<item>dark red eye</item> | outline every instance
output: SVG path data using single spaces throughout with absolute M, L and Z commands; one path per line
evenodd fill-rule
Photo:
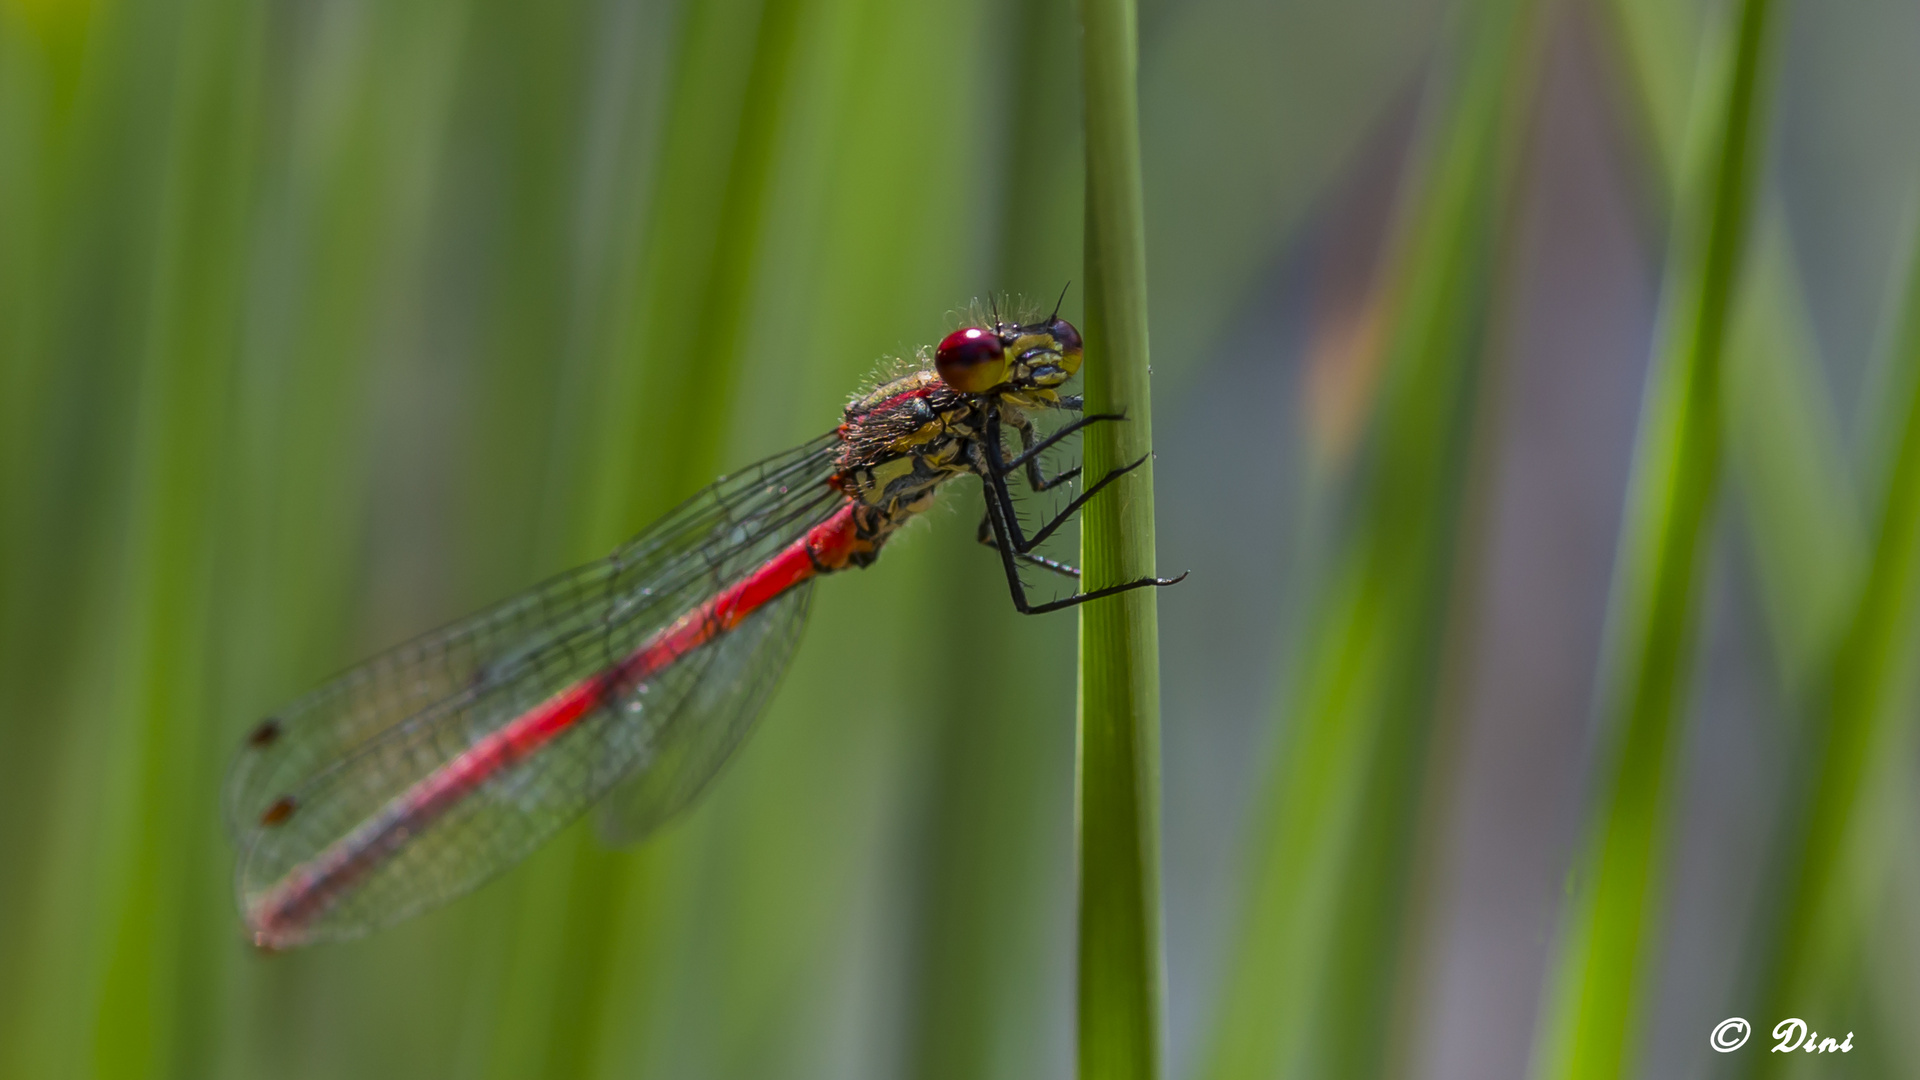
M 1004 381 L 1007 366 L 1003 346 L 998 336 L 993 331 L 977 328 L 964 328 L 950 334 L 942 340 L 936 351 L 935 364 L 938 374 L 948 385 L 965 393 L 982 393 Z
M 1072 324 L 1063 319 L 1054 318 L 1048 328 L 1048 331 L 1060 345 L 1063 354 L 1081 353 L 1083 347 L 1083 342 L 1080 334 Z

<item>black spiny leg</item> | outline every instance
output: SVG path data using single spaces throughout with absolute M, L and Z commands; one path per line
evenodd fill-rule
M 1019 457 L 1004 463 L 997 461 L 997 454 L 985 455 L 986 471 L 982 473 L 983 480 L 997 495 L 1002 519 L 1018 553 L 1030 552 L 1066 523 L 1091 498 L 1122 476 L 1144 464 L 1150 455 L 1146 455 L 1127 465 L 1116 467 L 1091 485 L 1030 537 L 1025 536 L 1019 524 L 1006 483 L 1007 472 L 1018 463 L 1024 464 L 1028 455 L 1024 453 Z M 996 448 L 1001 445 L 1000 419 L 997 412 L 988 412 L 986 431 L 988 443 Z M 1081 419 L 1080 424 L 1119 418 L 1098 414 Z M 1044 450 L 1051 441 L 1074 427 L 1070 425 L 1043 442 L 1035 450 Z
M 1145 578 L 1074 595 L 1038 605 L 1031 605 L 1027 600 L 1016 562 L 1017 555 L 1029 553 L 1031 547 L 1017 551 L 1012 532 L 1019 527 L 1011 518 L 1011 498 L 1006 489 L 1004 472 L 992 467 L 997 453 L 989 453 L 976 442 L 969 449 L 974 465 L 981 471 L 987 506 L 987 520 L 994 535 L 995 547 L 1000 551 L 1015 609 L 1024 614 L 1041 614 L 1062 609 L 1137 588 L 1170 585 L 1184 579 L 1185 573 L 1174 579 Z M 1126 470 L 1119 470 L 1105 478 L 1088 492 L 1088 496 Z M 1082 496 L 1072 507 L 1077 507 L 1087 496 Z
M 1015 557 L 1024 562 L 1077 580 L 1080 576 L 1079 568 L 1036 554 L 1015 552 Z M 983 545 L 999 551 L 999 546 L 993 534 L 990 516 L 983 516 L 977 531 L 976 540 Z
M 1045 476 L 1036 453 L 1036 448 L 1031 425 L 1019 427 L 1023 451 L 1021 455 L 1030 489 L 1036 492 L 1043 492 L 1070 481 L 1079 475 L 1083 469 L 1077 465 L 1051 477 Z
M 1079 475 L 1082 470 L 1078 466 L 1049 478 L 1043 475 L 1039 462 L 1039 456 L 1065 438 L 1094 423 L 1104 421 L 1125 419 L 1122 414 L 1096 414 L 1081 417 L 1036 442 L 1030 423 L 1024 420 L 1015 425 L 1022 443 L 1022 452 L 1004 463 L 1003 469 L 1008 472 L 1024 467 L 1030 487 L 1035 491 L 1045 491 L 1068 481 Z M 990 439 L 998 446 L 998 414 L 996 410 L 989 418 Z

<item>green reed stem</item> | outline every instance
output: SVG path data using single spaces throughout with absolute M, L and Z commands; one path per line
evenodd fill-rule
M 1575 872 L 1576 895 L 1562 942 L 1536 1071 L 1552 1078 L 1615 1077 L 1631 1066 L 1644 964 L 1657 937 L 1657 905 L 1666 834 L 1666 799 L 1687 692 L 1702 536 L 1716 485 L 1721 434 L 1720 384 L 1731 303 L 1757 174 L 1763 112 L 1758 108 L 1769 1 L 1747 0 L 1740 5 L 1731 63 L 1713 90 L 1703 185 L 1685 185 L 1669 264 L 1664 347 L 1654 359 L 1636 454 L 1636 471 L 1621 542 L 1600 713 L 1605 735 L 1588 847 Z
M 1433 808 L 1446 802 L 1445 730 L 1459 694 L 1448 672 L 1470 649 L 1473 559 L 1484 503 L 1484 449 L 1498 394 L 1496 311 L 1508 267 L 1517 165 L 1537 53 L 1536 3 L 1478 4 L 1455 21 L 1430 89 L 1398 227 L 1377 277 L 1383 323 L 1381 373 L 1362 451 L 1338 476 L 1342 521 L 1309 579 L 1314 585 L 1277 715 L 1281 738 L 1253 819 L 1242 916 L 1228 947 L 1229 971 L 1200 1073 L 1209 1080 L 1380 1076 L 1393 1071 L 1408 1042 L 1403 993 L 1424 949 L 1419 918 Z
M 1159 697 L 1156 596 L 1146 588 L 1081 606 L 1078 797 L 1079 845 L 1078 1075 L 1111 1080 L 1160 1076 L 1162 991 L 1158 871 Z M 1150 453 L 1152 443 L 1143 202 L 1138 129 L 1136 20 L 1132 0 L 1083 0 L 1086 160 L 1087 410 L 1125 413 L 1127 421 L 1093 426 L 1085 441 L 1086 474 L 1093 477 Z M 1088 504 L 1083 517 L 1084 586 L 1091 589 L 1149 575 L 1155 570 L 1151 461 Z
M 1822 726 L 1814 732 L 1816 769 L 1788 887 L 1778 957 L 1762 990 L 1765 1016 L 1791 1016 L 1818 991 L 1823 963 L 1852 929 L 1843 889 L 1855 876 L 1844 872 L 1847 861 L 1856 854 L 1858 817 L 1873 788 L 1874 761 L 1897 761 L 1901 689 L 1912 673 L 1911 642 L 1916 617 L 1916 578 L 1920 578 L 1920 261 L 1911 262 L 1902 331 L 1896 343 L 1894 384 L 1902 394 L 1893 405 L 1895 426 L 1879 476 L 1885 485 L 1867 567 L 1849 622 L 1832 655 L 1820 701 Z M 1760 1072 L 1777 1073 L 1779 1061 L 1768 1054 Z

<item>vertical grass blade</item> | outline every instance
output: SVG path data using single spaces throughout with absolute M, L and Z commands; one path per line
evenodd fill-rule
M 1866 760 L 1895 760 L 1902 664 L 1894 662 L 1912 629 L 1912 559 L 1916 438 L 1915 370 L 1920 369 L 1920 264 L 1911 254 L 1906 307 L 1892 316 L 1900 331 L 1890 340 L 1895 392 L 1888 395 L 1886 457 L 1872 472 L 1882 483 L 1877 534 L 1867 536 L 1828 392 L 1820 372 L 1781 210 L 1774 204 L 1756 230 L 1754 262 L 1737 307 L 1726 404 L 1730 474 L 1738 487 L 1756 561 L 1755 581 L 1772 628 L 1783 692 L 1808 713 L 1809 752 L 1797 753 L 1786 827 L 1787 848 L 1757 894 L 1773 898 L 1752 934 L 1758 961 L 1752 1016 L 1811 1015 L 1826 1000 L 1843 965 L 1863 958 L 1856 949 L 1869 927 L 1851 887 L 1882 879 L 1853 860 L 1879 857 L 1883 843 L 1864 831 L 1878 824 L 1861 816 L 1884 793 Z M 1657 70 L 1677 66 L 1661 39 L 1678 38 L 1669 6 L 1616 0 L 1616 18 L 1649 114 L 1672 111 L 1674 81 Z M 1772 1071 L 1788 1061 L 1766 1053 L 1734 1060 L 1748 1073 Z M 1856 996 L 1843 1015 L 1860 1016 Z
M 1081 606 L 1078 741 L 1079 894 L 1077 1027 L 1078 1075 L 1103 1080 L 1147 1080 L 1161 1075 L 1163 993 L 1158 878 L 1159 702 L 1157 607 L 1153 589 L 1142 589 Z M 1127 421 L 1093 426 L 1085 439 L 1085 470 L 1090 478 L 1149 454 L 1152 447 L 1143 197 L 1139 156 L 1136 17 L 1133 0 L 1082 0 L 1086 163 L 1086 407 L 1089 413 L 1125 413 Z M 1095 589 L 1155 573 L 1152 467 L 1150 460 L 1086 506 L 1082 528 L 1083 587 Z
M 760 254 L 766 205 L 808 0 L 767 0 L 763 3 L 693 4 L 681 9 L 671 104 L 665 120 L 630 319 L 613 330 L 592 402 L 562 401 L 561 410 L 591 416 L 594 458 L 578 466 L 577 527 L 562 541 L 570 559 L 596 551 L 671 506 L 717 474 L 734 402 L 753 271 Z M 518 922 L 520 942 L 509 961 L 488 1075 L 510 1076 L 532 1071 L 559 1078 L 589 1075 L 610 1022 L 607 1000 L 626 978 L 649 978 L 650 972 L 617 972 L 610 941 L 660 932 L 645 889 L 660 876 L 660 856 L 650 851 L 631 858 L 604 848 L 584 823 L 561 841 L 565 868 L 550 880 L 527 880 Z
M 214 1022 L 205 997 L 180 992 L 199 970 L 193 948 L 207 892 L 200 871 L 210 865 L 210 751 L 221 741 L 208 716 L 207 641 L 217 526 L 232 462 L 229 384 L 240 344 L 230 312 L 245 286 L 244 227 L 254 188 L 251 148 L 259 23 L 243 5 L 214 0 L 186 5 L 165 29 L 130 15 L 154 64 L 134 86 L 151 104 L 152 187 L 127 206 L 151 243 L 125 255 L 138 291 L 126 308 L 125 366 L 115 371 L 140 394 L 128 435 L 131 452 L 113 538 L 101 545 L 98 569 L 114 585 L 88 649 L 94 661 L 73 680 L 89 707 L 65 744 L 55 797 L 86 809 L 67 818 L 80 851 L 49 862 L 46 881 L 81 918 L 42 917 L 58 931 L 38 936 L 22 969 L 40 990 L 23 1005 L 37 1016 L 4 1051 L 24 1073 L 145 1076 L 204 1063 L 202 1035 Z M 75 219 L 51 218 L 48 231 L 70 229 Z
M 1804 700 L 1843 629 L 1866 549 L 1846 446 L 1808 322 L 1783 211 L 1776 204 L 1756 220 L 1751 263 L 1733 316 L 1724 415 L 1729 483 L 1735 492 L 1756 569 L 1753 578 L 1774 644 L 1780 688 L 1792 700 Z
M 1839 638 L 1817 699 L 1820 713 L 1811 756 L 1818 763 L 1797 835 L 1776 959 L 1762 992 L 1762 1016 L 1814 1015 L 1808 1005 L 1834 999 L 1835 961 L 1850 959 L 1864 934 L 1848 887 L 1869 876 L 1850 872 L 1851 864 L 1872 857 L 1873 845 L 1862 834 L 1861 811 L 1884 781 L 1874 762 L 1901 761 L 1902 687 L 1910 682 L 1920 566 L 1920 257 L 1910 262 L 1902 325 L 1895 347 L 1892 397 L 1888 410 L 1892 428 L 1877 470 L 1883 485 L 1866 570 L 1844 633 Z M 1757 1069 L 1764 1075 L 1780 1073 L 1782 1062 L 1769 1053 Z
M 1704 527 L 1715 490 L 1721 442 L 1720 385 L 1732 294 L 1742 258 L 1765 118 L 1760 107 L 1770 1 L 1744 0 L 1737 12 L 1730 62 L 1709 68 L 1697 184 L 1683 181 L 1668 269 L 1661 344 L 1649 376 L 1629 503 L 1617 561 L 1599 711 L 1602 736 L 1589 837 L 1574 876 L 1575 896 L 1558 952 L 1535 1070 L 1547 1078 L 1614 1077 L 1631 1067 L 1644 963 L 1656 939 L 1660 868 L 1665 850 L 1666 788 L 1673 768 L 1687 685 Z
M 936 650 L 969 655 L 1003 687 L 993 707 L 984 709 L 969 695 L 935 695 L 921 703 L 929 745 L 909 939 L 903 1080 L 962 1080 L 1054 1074 L 1055 1022 L 1065 1017 L 1065 956 L 1061 865 L 1069 853 L 1065 816 L 1071 746 L 1062 720 L 1074 689 L 1061 674 L 1071 662 L 1071 620 L 1055 617 L 1036 622 L 998 601 L 1005 581 L 971 535 L 947 525 L 933 559 L 940 580 L 929 601 L 944 612 Z M 975 32 L 1011 43 L 1001 69 L 987 69 L 980 88 L 966 87 L 968 101 L 987 99 L 968 130 L 992 131 L 1012 146 L 1055 145 L 1058 163 L 1041 169 L 1023 155 L 1006 155 L 985 187 L 1002 199 L 991 271 L 1000 289 L 1048 302 L 1071 272 L 1081 248 L 1080 157 L 1070 143 L 1078 118 L 1078 66 L 1059 43 L 1072 40 L 1076 29 L 1073 6 L 1052 0 L 1014 0 L 980 12 Z M 1065 302 L 1073 310 L 1081 297 L 1070 293 Z
M 1310 600 L 1292 680 L 1281 705 L 1282 740 L 1254 826 L 1243 921 L 1228 946 L 1230 973 L 1202 1073 L 1210 1079 L 1377 1075 L 1390 1066 L 1387 1025 L 1415 936 L 1407 933 L 1414 860 L 1433 727 L 1445 707 L 1442 671 L 1467 650 L 1461 625 L 1458 552 L 1472 549 L 1471 474 L 1492 384 L 1487 372 L 1493 307 L 1505 266 L 1506 222 L 1536 40 L 1532 3 L 1483 3 L 1452 24 L 1451 48 L 1437 60 L 1420 147 L 1380 285 L 1386 322 L 1382 379 L 1335 540 L 1314 577 L 1324 583 Z
M 1756 205 L 1751 254 L 1731 316 L 1724 421 L 1728 472 L 1755 563 L 1754 583 L 1767 618 L 1783 690 L 1796 700 L 1806 694 L 1812 674 L 1827 662 L 1864 557 L 1854 488 L 1838 414 L 1824 377 L 1782 204 L 1776 197 Z M 1685 142 L 1686 76 L 1693 64 L 1687 46 L 1697 38 L 1697 12 L 1655 0 L 1613 0 L 1609 6 L 1613 65 L 1632 91 L 1627 125 L 1636 131 L 1650 202 L 1670 205 Z

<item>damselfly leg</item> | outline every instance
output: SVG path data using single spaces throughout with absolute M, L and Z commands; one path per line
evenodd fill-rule
M 1078 568 L 1046 557 L 1031 553 L 1015 553 L 1015 557 L 1024 562 L 1077 580 L 1081 574 Z M 1000 550 L 1000 546 L 993 533 L 990 516 L 983 516 L 976 533 L 976 542 L 995 550 Z
M 1077 419 L 1037 442 L 1031 424 L 1023 418 L 1017 426 L 1022 445 L 1022 453 L 1004 462 L 1003 469 L 1009 473 L 1018 468 L 1024 468 L 1030 488 L 1037 492 L 1043 492 L 1080 476 L 1081 466 L 1076 466 L 1050 477 L 1045 476 L 1040 464 L 1040 455 L 1061 441 L 1089 425 L 1100 421 L 1125 419 L 1121 414 L 1095 414 Z M 997 425 L 998 413 L 989 423 Z
M 1000 551 L 1015 608 L 1023 614 L 1042 614 L 1139 588 L 1172 585 L 1184 579 L 1185 574 L 1169 580 L 1151 576 L 1038 604 L 1028 601 L 1017 565 L 1023 561 L 1078 578 L 1078 570 L 1035 555 L 1034 551 L 1100 491 L 1146 462 L 1146 457 L 1108 471 L 1029 537 L 1018 521 L 1007 479 L 1017 469 L 1027 467 L 1030 486 L 1043 491 L 1079 474 L 1078 467 L 1050 480 L 1039 475 L 1038 456 L 1067 436 L 1096 422 L 1125 419 L 1115 414 L 1098 414 L 1082 417 L 1035 443 L 1026 424 L 1021 426 L 1023 451 L 1012 459 L 1002 457 L 1002 433 L 999 413 L 995 409 L 987 414 L 985 444 L 976 443 L 968 451 L 982 480 L 987 512 L 984 525 L 992 531 L 992 546 Z

